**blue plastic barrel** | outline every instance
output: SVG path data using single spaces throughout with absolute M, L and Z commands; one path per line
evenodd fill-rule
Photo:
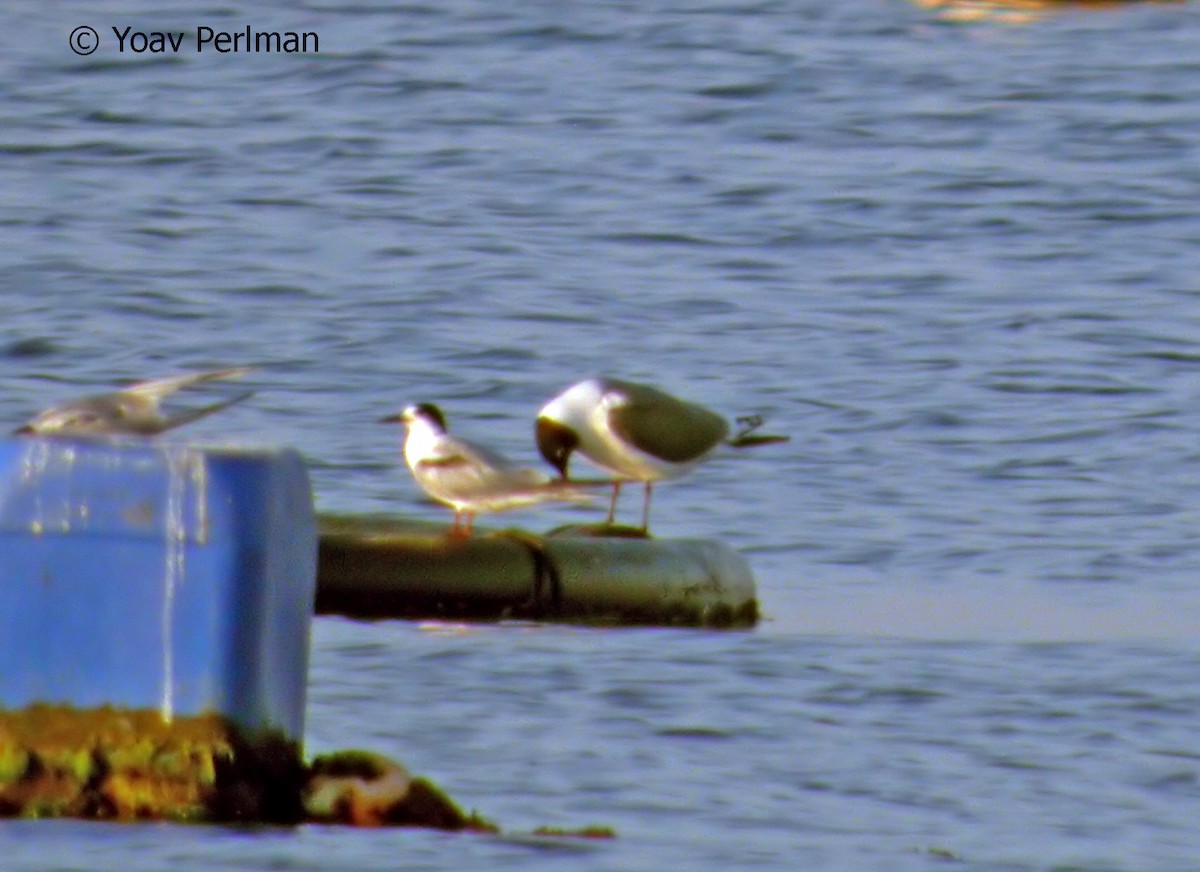
M 159 710 L 165 718 L 218 713 L 247 730 L 270 729 L 302 742 L 309 636 L 315 585 L 316 529 L 307 470 L 296 451 L 203 448 L 143 442 L 18 438 L 0 441 L 0 708 L 19 709 L 35 703 Z

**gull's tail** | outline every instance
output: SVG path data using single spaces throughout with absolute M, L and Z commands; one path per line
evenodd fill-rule
M 756 432 L 761 428 L 765 421 L 762 415 L 755 414 L 751 415 L 741 416 L 736 419 L 739 429 L 735 435 L 726 441 L 727 445 L 734 448 L 756 447 L 762 445 L 790 441 L 790 436 L 779 434 L 761 434 Z

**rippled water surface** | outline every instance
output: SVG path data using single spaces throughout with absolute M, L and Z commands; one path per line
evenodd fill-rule
M 16 425 L 45 403 L 133 379 L 231 363 L 258 363 L 253 401 L 188 429 L 195 438 L 298 445 L 310 460 L 320 509 L 443 517 L 397 466 L 397 432 L 373 422 L 411 400 L 440 402 L 455 429 L 532 462 L 531 414 L 570 380 L 601 372 L 654 382 L 732 415 L 759 411 L 792 442 L 720 459 L 655 493 L 656 534 L 720 538 L 748 554 L 759 579 L 763 626 L 743 634 L 316 622 L 308 749 L 366 746 L 397 757 L 505 828 L 501 837 L 321 829 L 253 831 L 21 821 L 0 826 L 9 869 L 811 869 L 1184 870 L 1200 864 L 1200 594 L 1200 411 L 1200 13 L 1191 3 L 1068 11 L 1029 23 L 950 23 L 904 0 L 683 3 L 198 4 L 188 11 L 134 0 L 0 9 L 0 417 Z M 320 53 L 306 56 L 194 52 L 199 27 L 318 32 Z M 111 27 L 185 32 L 178 55 L 120 54 Z M 613 842 L 552 841 L 526 835 L 538 826 L 612 825 Z M 506 518 L 534 529 L 591 517 L 579 507 Z M 75 57 L 66 37 L 84 23 L 101 35 L 95 55 Z

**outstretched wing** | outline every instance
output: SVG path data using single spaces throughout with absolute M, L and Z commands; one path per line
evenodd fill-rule
M 239 378 L 253 371 L 253 367 L 234 367 L 197 373 L 193 373 L 140 382 L 124 388 L 120 393 L 149 397 L 159 399 L 184 388 L 197 384 L 219 380 L 226 380 Z
M 160 419 L 160 428 L 155 432 L 163 432 L 212 414 L 244 401 L 254 395 L 254 391 L 248 391 L 227 400 L 179 413 L 173 416 Z

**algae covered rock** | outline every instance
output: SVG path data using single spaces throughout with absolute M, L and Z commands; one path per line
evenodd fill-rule
M 79 709 L 67 706 L 34 705 L 20 710 L 0 711 L 0 815 L 31 817 L 62 816 L 125 820 L 297 822 L 303 816 L 298 793 L 305 777 L 297 744 L 273 734 L 248 737 L 226 718 L 218 715 L 164 719 L 158 711 L 112 708 Z
M 271 732 L 248 734 L 220 715 L 164 719 L 158 711 L 37 705 L 18 710 L 0 710 L 0 817 L 69 817 L 116 820 L 151 820 L 293 824 L 310 822 L 364 826 L 413 826 L 443 829 L 494 831 L 495 827 L 477 816 L 464 814 L 438 787 L 384 756 L 356 750 L 320 756 L 305 766 L 297 743 Z
M 414 826 L 453 830 L 494 830 L 493 826 L 473 815 L 467 816 L 438 788 L 425 778 L 415 777 L 402 765 L 381 755 L 360 751 L 345 751 L 315 758 L 309 768 L 309 778 L 303 792 L 304 806 L 308 820 L 362 826 Z

